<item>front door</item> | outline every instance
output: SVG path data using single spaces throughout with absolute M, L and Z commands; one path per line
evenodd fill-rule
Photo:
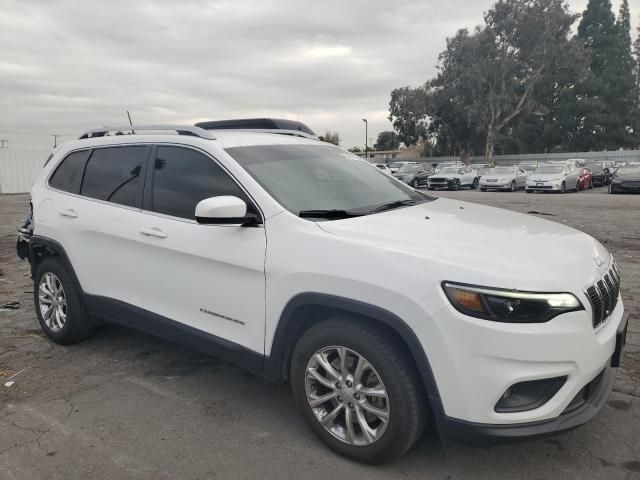
M 238 344 L 259 353 L 264 354 L 265 290 L 265 276 L 264 269 L 266 242 L 265 231 L 262 225 L 247 227 L 236 225 L 206 225 L 195 222 L 195 207 L 202 199 L 222 195 L 233 195 L 247 201 L 248 212 L 258 213 L 248 196 L 215 160 L 201 151 L 179 146 L 158 146 L 153 150 L 145 191 L 145 198 L 138 228 L 140 236 L 147 245 L 141 263 L 143 276 L 142 287 L 143 306 L 148 311 L 198 330 Z

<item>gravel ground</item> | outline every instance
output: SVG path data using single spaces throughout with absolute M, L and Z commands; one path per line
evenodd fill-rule
M 629 342 L 614 392 L 605 408 L 593 421 L 579 429 L 553 438 L 482 448 L 448 444 L 443 446 L 434 435 L 426 435 L 410 453 L 395 463 L 379 467 L 364 466 L 338 457 L 316 440 L 294 409 L 288 386 L 270 384 L 234 366 L 142 334 L 115 327 L 105 327 L 85 343 L 68 347 L 55 346 L 43 336 L 37 322 L 31 299 L 32 286 L 26 263 L 15 258 L 15 228 L 27 209 L 27 195 L 0 196 L 0 468 L 0 479 L 62 479 L 113 478 L 121 479 L 290 478 L 320 479 L 339 478 L 393 479 L 397 478 L 472 479 L 609 479 L 640 478 L 640 210 L 640 196 L 610 196 L 600 189 L 563 195 L 514 193 L 446 192 L 444 196 L 527 212 L 576 227 L 598 238 L 615 254 L 623 275 L 622 295 L 631 318 Z M 19 302 L 20 308 L 12 311 L 1 306 L 10 301 Z

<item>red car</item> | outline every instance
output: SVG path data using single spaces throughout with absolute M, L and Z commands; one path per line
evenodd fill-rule
M 591 189 L 593 188 L 593 175 L 590 169 L 583 167 L 580 173 L 578 185 L 578 190 L 583 190 L 588 188 Z

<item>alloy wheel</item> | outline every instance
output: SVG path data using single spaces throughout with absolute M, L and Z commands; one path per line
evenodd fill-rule
M 305 373 L 305 390 L 308 403 L 317 420 L 332 436 L 345 443 L 355 446 L 365 446 L 373 444 L 382 437 L 388 425 L 390 417 L 390 406 L 387 390 L 379 374 L 363 356 L 351 349 L 341 346 L 330 346 L 318 350 L 309 360 Z
M 52 332 L 60 332 L 66 323 L 67 313 L 67 302 L 63 286 L 59 278 L 54 274 L 50 272 L 46 272 L 40 279 L 38 290 L 38 305 L 43 320 L 46 325 Z

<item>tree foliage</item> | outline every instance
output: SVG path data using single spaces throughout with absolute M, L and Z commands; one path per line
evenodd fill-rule
M 391 93 L 390 118 L 402 141 L 410 145 L 428 138 L 432 144 L 431 152 L 436 155 L 450 155 L 454 152 L 463 158 L 484 153 L 491 162 L 497 144 L 499 153 L 519 153 L 611 149 L 632 146 L 640 129 L 639 106 L 640 100 L 640 70 L 632 54 L 640 56 L 640 40 L 631 51 L 629 0 L 623 0 L 616 20 L 609 0 L 590 0 L 574 36 L 572 28 L 579 17 L 569 11 L 566 0 L 498 0 L 485 15 L 484 24 L 471 31 L 463 29 L 447 41 L 446 49 L 438 56 L 438 73 L 422 86 L 398 88 Z
M 324 135 L 320 137 L 321 140 L 338 146 L 340 145 L 340 136 L 338 132 L 337 131 L 333 132 L 327 129 Z
M 379 132 L 376 143 L 373 145 L 374 150 L 382 151 L 395 150 L 399 148 L 400 142 L 398 134 L 393 131 L 384 131 L 380 133 Z

